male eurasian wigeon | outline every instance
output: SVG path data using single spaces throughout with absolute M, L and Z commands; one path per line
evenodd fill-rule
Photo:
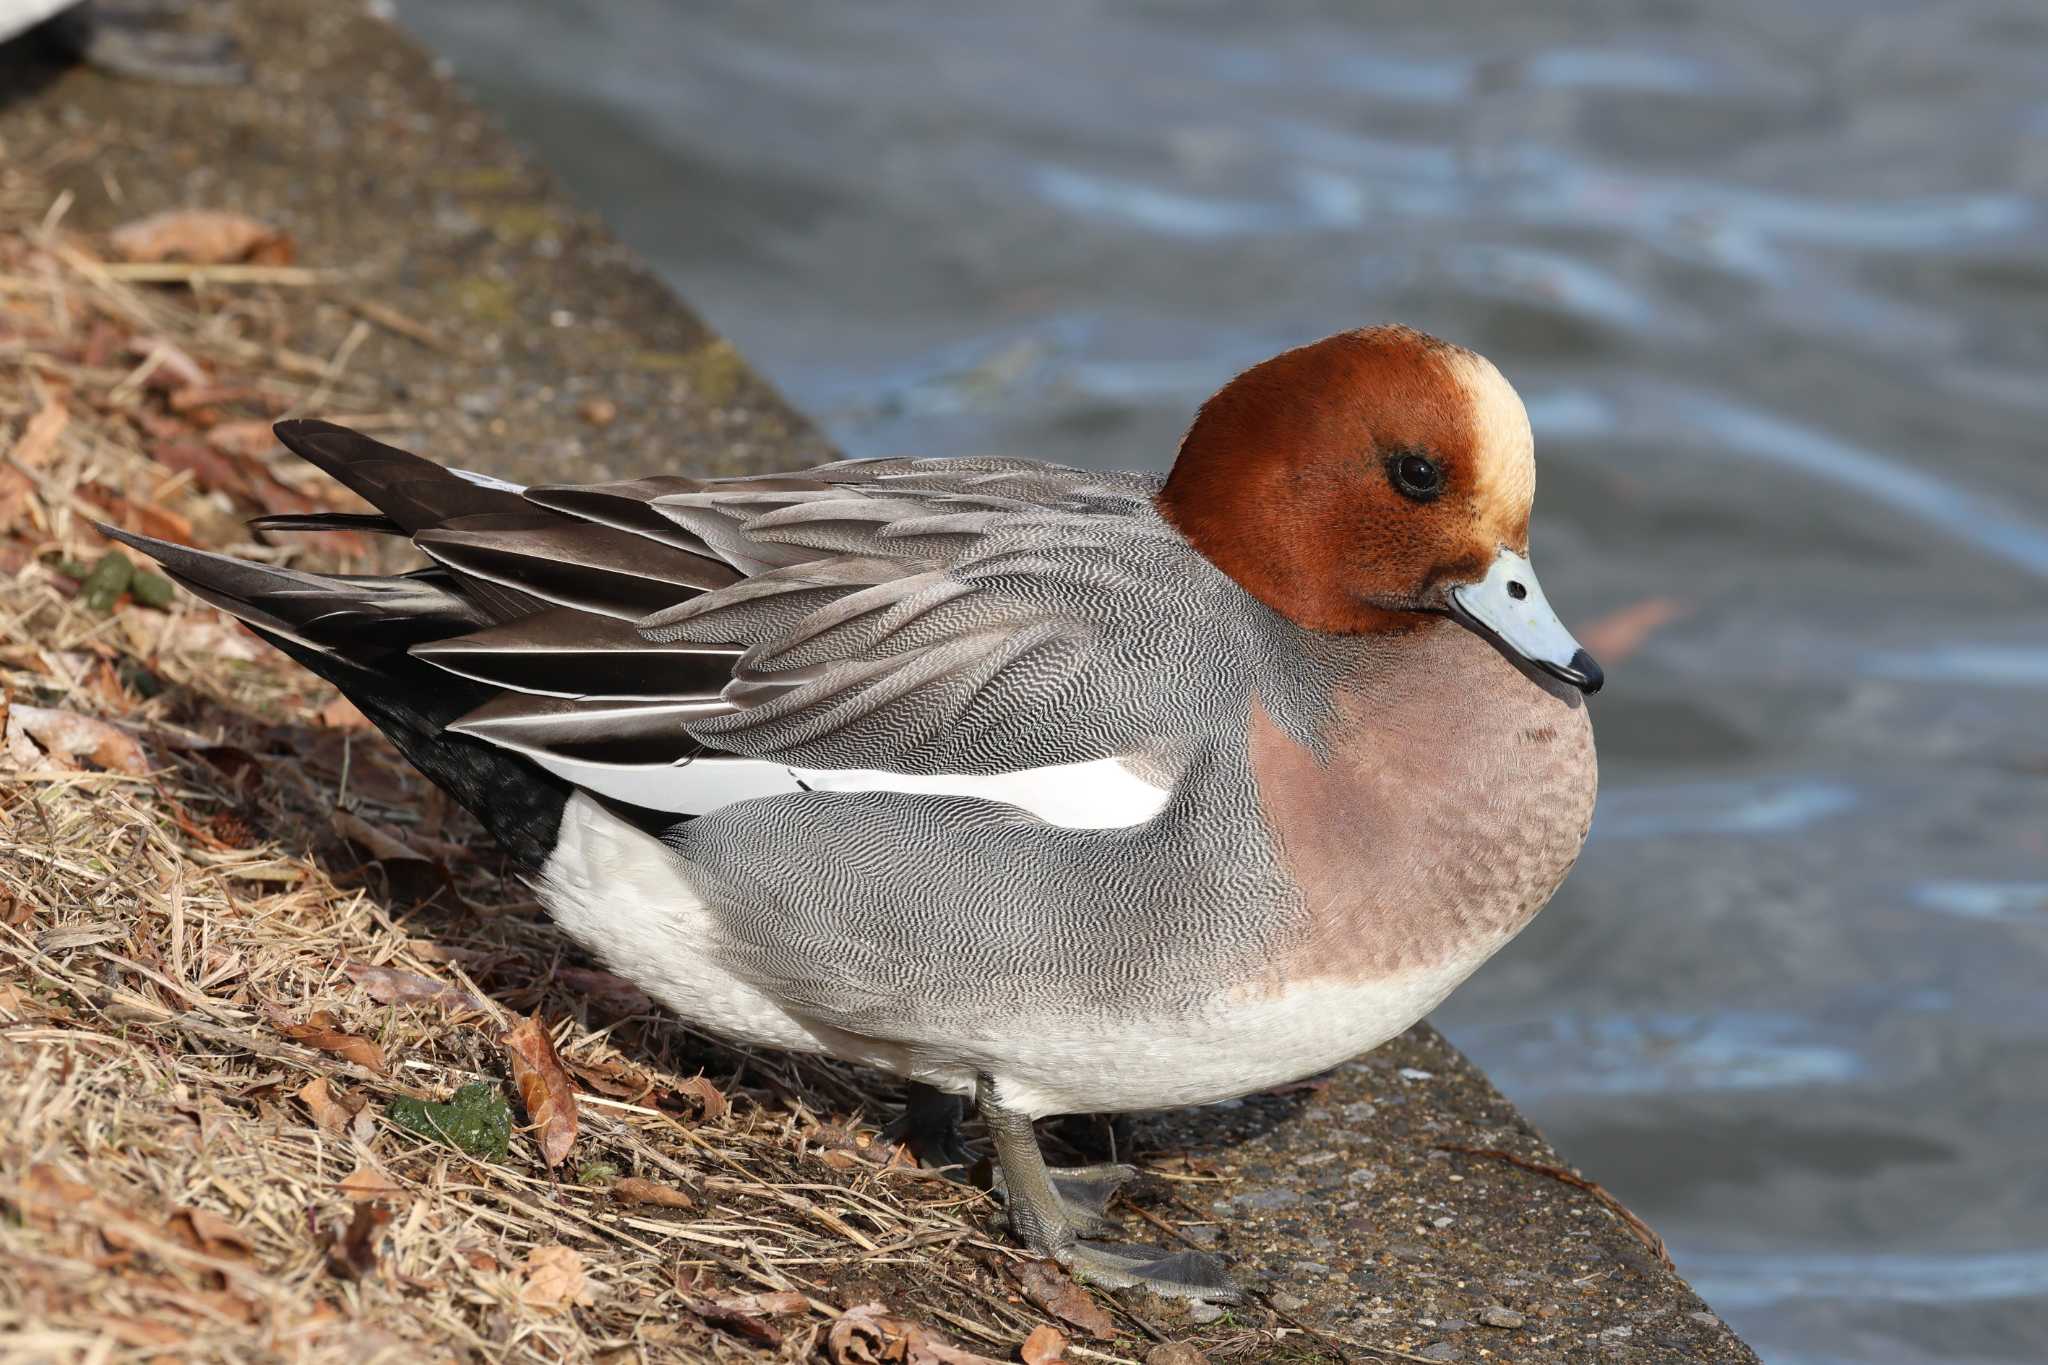
M 1120 1168 L 1048 1169 L 1032 1131 L 1038 1116 L 1199 1105 L 1301 1078 L 1380 1044 L 1423 1016 L 1534 917 L 1574 864 L 1595 805 L 1595 756 L 1585 700 L 1602 675 L 1547 605 L 1526 553 L 1535 468 L 1524 406 L 1486 359 L 1403 327 L 1335 335 L 1252 367 L 1202 405 L 1168 477 L 1086 471 L 1014 459 L 859 460 L 778 476 L 523 488 L 455 472 L 324 422 L 281 423 L 284 444 L 371 501 L 379 515 L 262 518 L 268 530 L 346 525 L 409 537 L 434 563 L 399 577 L 334 577 L 245 562 L 113 531 L 339 688 L 528 867 L 542 900 L 569 935 L 687 1021 L 748 1044 L 829 1053 L 911 1078 L 925 1096 L 971 1097 L 992 1137 L 1015 1233 L 1090 1281 L 1219 1299 L 1234 1293 L 1213 1257 L 1092 1241 Z

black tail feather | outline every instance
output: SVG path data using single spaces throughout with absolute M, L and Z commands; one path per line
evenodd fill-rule
M 277 423 L 273 431 L 284 445 L 371 503 L 404 533 L 409 535 L 456 517 L 486 513 L 534 511 L 517 493 L 481 486 L 421 457 L 332 423 L 303 419 Z
M 257 633 L 309 670 L 331 682 L 389 738 L 405 758 L 478 818 L 488 832 L 525 868 L 538 871 L 553 849 L 571 785 L 517 753 L 446 730 L 447 725 L 495 696 L 495 689 L 457 678 L 403 654 L 388 655 L 371 669 L 257 627 Z
M 393 577 L 324 575 L 241 560 L 100 524 L 100 532 L 155 559 L 177 583 L 207 601 L 273 634 L 287 636 L 313 648 L 345 650 L 364 662 L 414 644 L 479 629 L 495 619 L 474 605 L 450 573 L 437 567 Z
M 255 517 L 245 523 L 250 529 L 293 532 L 333 530 L 347 530 L 377 534 L 404 535 L 404 529 L 382 513 L 317 512 L 304 514 L 278 514 Z

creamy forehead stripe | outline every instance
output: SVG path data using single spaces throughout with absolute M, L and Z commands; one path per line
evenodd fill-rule
M 1476 497 L 1482 516 L 1499 527 L 1505 537 L 1526 534 L 1526 519 L 1535 489 L 1533 438 L 1525 407 L 1515 390 L 1489 360 L 1458 348 L 1444 354 L 1447 371 L 1467 397 L 1481 481 Z

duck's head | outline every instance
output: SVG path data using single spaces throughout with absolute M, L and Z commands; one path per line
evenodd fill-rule
M 1514 656 L 1588 692 L 1599 690 L 1603 672 L 1550 609 L 1528 560 L 1528 530 L 1534 486 L 1533 442 L 1524 404 L 1492 364 L 1478 355 L 1405 327 L 1387 326 L 1339 334 L 1277 356 L 1239 375 L 1202 405 L 1158 500 L 1161 511 L 1200 551 L 1266 605 L 1307 629 L 1342 634 L 1405 632 L 1449 615 Z

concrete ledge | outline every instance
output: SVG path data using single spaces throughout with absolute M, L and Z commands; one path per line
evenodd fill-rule
M 278 342 L 311 355 L 338 356 L 357 331 L 349 372 L 373 378 L 398 412 L 384 426 L 442 459 L 523 480 L 611 478 L 664 469 L 722 473 L 814 462 L 832 453 L 818 434 L 593 220 L 577 209 L 391 26 L 332 0 L 244 0 L 237 17 L 257 74 L 252 87 L 223 93 L 143 86 L 58 67 L 23 43 L 0 50 L 0 158 L 71 192 L 70 222 L 90 230 L 182 204 L 240 209 L 288 229 L 308 265 L 361 271 L 362 287 L 337 286 L 279 319 Z M 1172 1187 L 1182 1214 L 1215 1218 L 1221 1247 L 1300 1327 L 1301 1358 L 1388 1356 L 1425 1360 L 1754 1362 L 1755 1358 L 1597 1192 L 1560 1178 L 1563 1162 L 1476 1069 L 1426 1025 L 1319 1083 L 1222 1107 L 1140 1118 L 1125 1133 L 1144 1150 L 1188 1153 L 1187 1180 Z

